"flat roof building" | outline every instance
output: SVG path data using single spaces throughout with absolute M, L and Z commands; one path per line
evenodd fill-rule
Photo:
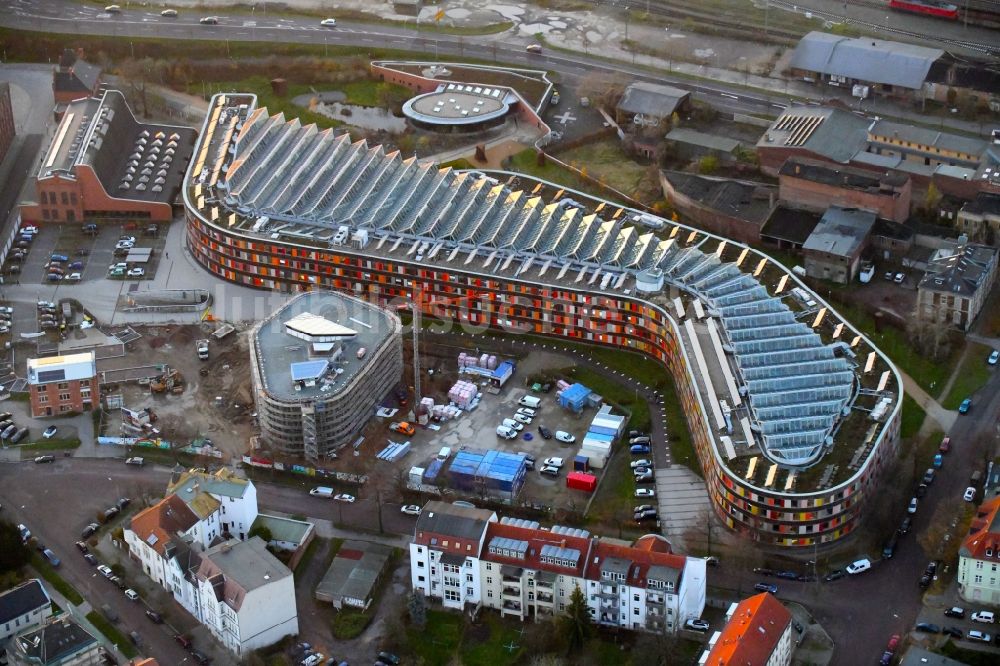
M 81 412 L 92 408 L 94 397 L 99 395 L 97 377 L 95 352 L 89 351 L 68 355 L 38 358 L 29 358 L 27 362 L 27 377 L 30 406 L 33 418 L 60 415 L 70 412 Z
M 685 90 L 670 86 L 643 82 L 634 82 L 627 87 L 616 108 L 620 122 L 630 118 L 634 124 L 651 124 L 656 125 L 670 118 L 676 112 L 686 111 L 690 104 L 690 92 Z
M 280 452 L 314 459 L 326 456 L 354 439 L 373 412 L 372 408 L 398 383 L 402 375 L 401 323 L 394 314 L 354 297 L 330 291 L 317 291 L 300 295 L 257 325 L 251 335 L 252 378 L 263 442 Z
M 876 219 L 875 212 L 862 209 L 848 209 L 832 205 L 826 212 L 805 242 L 802 248 L 805 258 L 805 268 L 808 276 L 848 284 L 853 280 L 859 267 L 861 255 L 865 248 Z
M 479 129 L 501 123 L 514 106 L 520 103 L 520 98 L 512 89 L 502 86 L 488 86 L 476 84 L 465 84 L 449 82 L 441 84 L 435 91 L 418 95 L 405 102 L 402 107 L 403 114 L 418 126 L 433 128 L 443 127 L 452 128 Z
M 831 204 L 848 208 L 865 208 L 876 211 L 879 217 L 901 223 L 909 219 L 912 191 L 912 181 L 908 175 L 896 172 L 879 173 L 857 168 L 832 164 L 800 157 L 788 158 L 779 171 L 779 198 L 784 203 L 818 212 L 824 212 Z
M 371 542 L 346 540 L 342 544 L 323 578 L 315 590 L 314 595 L 317 600 L 331 603 L 336 610 L 348 607 L 367 609 L 372 600 L 372 596 L 392 555 L 392 547 Z

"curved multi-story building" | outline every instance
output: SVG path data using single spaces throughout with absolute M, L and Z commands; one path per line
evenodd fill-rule
M 655 219 L 656 233 L 638 226 L 652 221 L 605 202 L 588 209 L 551 186 L 551 199 L 513 188 L 480 172 L 455 172 L 276 116 L 268 116 L 251 95 L 218 95 L 213 100 L 184 190 L 190 252 L 204 268 L 225 280 L 264 289 L 290 291 L 321 288 L 347 291 L 376 304 L 417 298 L 430 313 L 467 325 L 558 337 L 635 351 L 663 364 L 673 376 L 714 508 L 727 526 L 761 542 L 794 548 L 843 539 L 858 525 L 866 500 L 874 495 L 880 473 L 896 453 L 902 397 L 901 377 L 886 357 L 782 265 L 741 244 L 676 223 Z
M 317 460 L 352 442 L 371 416 L 373 409 L 399 381 L 402 375 L 401 323 L 394 314 L 358 298 L 331 291 L 312 291 L 298 296 L 257 324 L 250 334 L 251 376 L 263 444 L 276 452 Z

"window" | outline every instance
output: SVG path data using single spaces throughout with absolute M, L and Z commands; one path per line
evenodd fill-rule
M 425 567 L 425 563 L 422 561 L 417 561 L 417 567 L 419 568 L 423 568 Z
M 70 386 L 69 385 L 68 382 L 62 382 L 58 383 L 57 388 L 61 390 L 66 389 Z
M 487 597 L 489 598 L 493 598 L 493 592 L 492 590 L 488 590 L 487 593 Z
M 446 600 L 451 601 L 460 601 L 460 595 L 458 591 L 450 590 L 445 590 L 444 596 Z
M 467 587 L 466 590 L 466 595 L 467 597 L 471 597 L 474 595 L 474 591 L 472 587 Z
M 466 574 L 466 581 L 469 582 L 473 582 L 473 575 L 471 574 Z
M 639 608 L 634 608 L 633 610 L 633 614 L 637 616 L 639 615 Z
M 71 394 L 69 393 L 60 393 L 59 396 L 59 400 L 62 401 L 67 401 L 71 399 Z
M 974 578 L 974 582 L 978 584 L 978 583 L 982 583 L 982 581 L 983 577 L 980 575 L 975 575 Z

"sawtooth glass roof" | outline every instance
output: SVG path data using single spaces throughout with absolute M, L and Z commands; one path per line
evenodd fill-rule
M 700 300 L 720 327 L 724 356 L 719 363 L 732 363 L 736 382 L 749 412 L 752 440 L 771 460 L 791 466 L 811 466 L 833 445 L 834 434 L 859 391 L 859 374 L 854 355 L 843 342 L 828 343 L 800 318 L 811 313 L 794 310 L 756 275 L 761 271 L 720 258 L 721 254 L 689 243 L 672 234 L 668 240 L 636 228 L 627 216 L 604 219 L 568 197 L 550 202 L 475 171 L 459 172 L 410 159 L 376 146 L 291 121 L 251 106 L 233 134 L 218 145 L 219 155 L 233 155 L 214 195 L 233 223 L 264 237 L 308 238 L 315 242 L 356 245 L 359 251 L 378 254 L 404 251 L 417 261 L 451 264 L 461 250 L 466 264 L 475 256 L 487 258 L 479 270 L 524 275 L 530 268 L 556 282 L 590 275 L 593 289 L 620 291 L 628 277 L 661 276 Z

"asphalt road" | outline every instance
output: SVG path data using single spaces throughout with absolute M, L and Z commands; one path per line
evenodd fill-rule
M 432 49 L 439 56 L 473 56 L 479 58 L 492 54 L 493 58 L 507 63 L 545 69 L 574 78 L 598 71 L 656 83 L 668 83 L 692 91 L 697 99 L 732 113 L 775 113 L 788 104 L 787 98 L 779 95 L 748 94 L 739 89 L 720 84 L 694 83 L 688 78 L 650 75 L 645 70 L 620 63 L 608 63 L 583 54 L 563 54 L 552 51 L 537 55 L 525 53 L 524 47 L 531 41 L 519 36 L 492 42 L 487 48 L 475 38 L 441 33 L 420 33 L 408 28 L 362 23 L 339 22 L 336 28 L 322 28 L 315 18 L 268 17 L 262 14 L 229 17 L 219 14 L 219 25 L 203 25 L 198 22 L 205 15 L 194 10 L 182 11 L 177 18 L 161 18 L 158 8 L 125 9 L 119 14 L 106 14 L 101 7 L 48 0 L 12 0 L 9 11 L 0 13 L 0 25 L 13 28 L 37 29 L 41 21 L 49 32 L 102 35 L 118 39 L 132 37 L 153 37 L 188 40 L 289 41 L 335 46 L 344 45 L 375 48 L 392 47 L 426 52 Z
M 40 541 L 53 550 L 62 561 L 59 572 L 96 610 L 108 603 L 121 617 L 117 627 L 124 632 L 138 631 L 143 641 L 142 653 L 156 658 L 163 664 L 190 663 L 188 655 L 172 638 L 175 632 L 190 632 L 196 623 L 180 606 L 161 599 L 149 603 L 175 625 L 154 625 L 142 614 L 143 606 L 126 600 L 121 591 L 103 578 L 82 557 L 74 545 L 84 527 L 95 519 L 95 514 L 124 496 L 137 500 L 145 495 L 154 501 L 162 497 L 169 477 L 169 469 L 150 465 L 143 468 L 127 467 L 115 459 L 58 458 L 54 464 L 14 463 L 0 465 L 0 503 L 4 507 L 0 517 L 14 523 L 24 523 Z M 303 483 L 301 488 L 259 482 L 257 486 L 261 511 L 277 511 L 328 519 L 360 531 L 376 532 L 378 524 L 375 499 L 362 497 L 354 505 L 310 497 L 306 491 L 312 484 Z M 398 504 L 384 504 L 383 523 L 386 530 L 405 535 L 412 534 L 415 518 L 400 513 Z M 209 646 L 205 637 L 195 639 L 195 647 L 216 656 L 216 664 L 226 664 L 226 653 L 217 645 Z M 137 572 L 125 578 L 131 584 L 140 584 L 148 589 L 156 586 Z M 139 502 L 135 500 L 129 511 L 138 511 Z

